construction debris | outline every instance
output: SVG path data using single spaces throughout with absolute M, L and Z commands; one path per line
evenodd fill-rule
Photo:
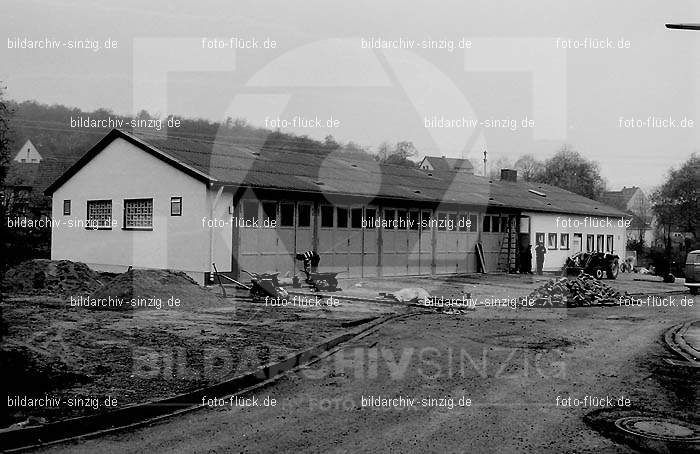
M 577 278 L 562 278 L 550 281 L 538 288 L 522 299 L 525 305 L 536 307 L 574 307 L 617 304 L 621 299 L 629 295 L 625 291 L 624 295 L 586 273 L 581 273 Z
M 22 263 L 6 272 L 2 284 L 2 292 L 11 293 L 53 295 L 65 295 L 91 292 L 102 286 L 98 274 L 83 263 L 66 260 L 54 261 L 46 259 L 34 259 Z
M 384 294 L 380 293 L 380 295 L 401 303 L 412 304 L 423 304 L 431 298 L 430 294 L 424 288 L 404 288 L 394 292 Z

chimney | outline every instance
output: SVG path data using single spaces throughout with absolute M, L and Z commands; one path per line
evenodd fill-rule
M 501 169 L 501 181 L 507 181 L 516 182 L 517 180 L 517 170 L 509 169 Z

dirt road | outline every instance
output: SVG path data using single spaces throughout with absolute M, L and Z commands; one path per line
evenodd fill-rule
M 623 397 L 633 408 L 654 411 L 671 411 L 691 416 L 698 391 L 691 385 L 698 377 L 684 375 L 664 363 L 663 358 L 670 356 L 660 340 L 664 329 L 689 316 L 688 309 L 668 308 L 610 307 L 570 309 L 545 318 L 534 309 L 506 318 L 493 319 L 483 310 L 460 316 L 440 314 L 420 315 L 390 324 L 310 368 L 291 375 L 253 394 L 260 406 L 251 407 L 229 406 L 202 410 L 143 429 L 48 449 L 55 452 L 370 452 L 634 452 L 611 441 L 585 425 L 582 418 L 586 413 Z M 565 406 L 567 398 L 585 400 L 588 395 L 589 406 Z M 386 403 L 375 399 L 389 398 L 390 407 L 368 406 L 373 397 L 376 404 Z M 266 396 L 277 401 L 275 407 L 263 407 Z

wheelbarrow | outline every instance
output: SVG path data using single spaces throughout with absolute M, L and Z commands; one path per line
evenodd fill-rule
M 335 291 L 339 290 L 337 286 L 338 283 L 337 278 L 338 272 L 317 272 L 304 269 L 299 269 L 306 274 L 305 282 L 311 286 L 316 291 Z
M 250 294 L 254 302 L 259 302 L 264 301 L 266 297 L 273 298 L 284 299 L 288 299 L 288 291 L 279 285 L 278 278 L 279 273 L 253 273 L 243 269 L 240 269 L 251 277 L 251 281 Z

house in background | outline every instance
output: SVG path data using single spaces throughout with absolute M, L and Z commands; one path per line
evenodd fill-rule
M 322 270 L 342 272 L 344 277 L 366 277 L 476 273 L 482 265 L 487 272 L 512 271 L 519 250 L 539 240 L 547 246 L 545 270 L 558 272 L 567 256 L 582 250 L 619 252 L 624 249 L 625 229 L 618 221 L 626 213 L 557 187 L 518 181 L 515 171 L 504 171 L 499 179 L 491 179 L 460 171 L 428 171 L 400 165 L 378 164 L 373 158 L 262 148 L 244 144 L 213 142 L 185 137 L 131 134 L 114 129 L 45 190 L 53 199 L 53 218 L 62 222 L 52 230 L 51 258 L 85 262 L 94 269 L 121 272 L 129 266 L 183 270 L 200 283 L 209 282 L 214 263 L 218 270 L 239 278 L 242 269 L 257 272 L 271 271 L 292 274 L 297 272 L 296 253 L 309 250 L 319 251 Z M 576 226 L 563 226 L 563 220 L 571 220 Z M 613 219 L 609 229 L 604 221 L 607 216 Z
M 641 188 L 635 186 L 629 187 L 624 187 L 618 191 L 606 191 L 602 197 L 602 201 L 608 205 L 615 207 L 632 215 L 632 219 L 631 224 L 627 231 L 628 240 L 643 240 L 645 245 L 650 246 L 653 241 L 653 216 L 650 203 L 646 195 Z
M 40 152 L 28 137 L 9 163 L 4 185 L 1 189 L 2 200 L 11 215 L 35 218 L 48 217 L 51 211 L 50 199 L 44 196 L 43 191 L 68 168 L 74 160 L 69 156 L 62 155 L 58 152 L 54 152 L 46 148 L 38 147 L 43 150 Z
M 419 168 L 422 170 L 429 170 L 457 172 L 463 172 L 471 174 L 474 174 L 474 169 L 472 164 L 468 159 L 452 158 L 429 156 L 425 156 L 419 164 Z
M 28 139 L 15 156 L 13 161 L 20 163 L 40 163 L 43 159 L 32 142 Z

